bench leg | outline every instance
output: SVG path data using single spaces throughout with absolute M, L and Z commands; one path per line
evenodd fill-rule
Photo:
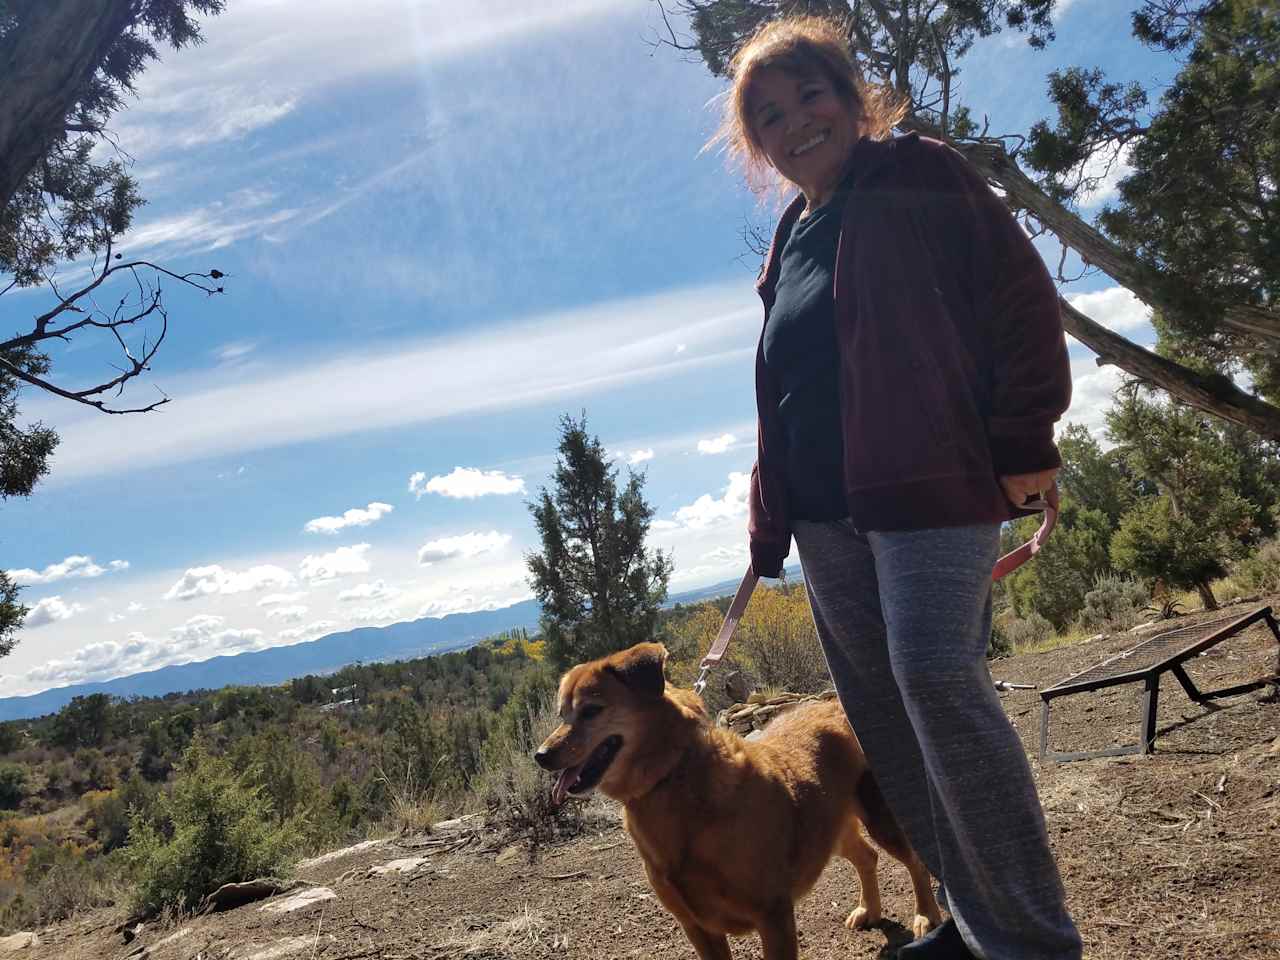
M 1153 752 L 1155 748 L 1156 730 L 1156 723 L 1159 687 L 1159 673 L 1153 673 L 1146 678 L 1144 689 L 1142 710 L 1143 714 L 1141 741 L 1142 751 L 1145 754 Z
M 1047 754 L 1048 746 L 1048 738 L 1051 700 L 1045 699 L 1042 703 L 1042 711 L 1040 729 L 1040 736 L 1039 757 L 1042 761 Z

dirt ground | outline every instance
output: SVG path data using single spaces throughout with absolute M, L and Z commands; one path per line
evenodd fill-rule
M 1040 703 L 1036 690 L 1005 693 L 1003 702 L 1031 757 L 1072 910 L 1082 931 L 1088 958 L 1280 958 L 1280 865 L 1280 703 L 1257 691 L 1225 700 L 1214 710 L 1195 705 L 1168 674 L 1162 683 L 1156 754 L 1054 764 L 1037 761 Z M 114 929 L 120 917 L 103 913 L 39 931 L 40 943 L 19 955 L 48 960 L 115 958 L 178 960 L 469 958 L 476 960 L 621 960 L 634 957 L 694 958 L 692 948 L 649 890 L 638 858 L 609 804 L 595 800 L 598 824 L 587 836 L 542 850 L 532 864 L 526 850 L 473 830 L 473 822 L 423 838 L 363 846 L 298 870 L 314 897 L 321 886 L 335 895 L 288 912 L 266 912 L 284 897 L 218 914 L 147 927 L 128 945 Z M 799 908 L 801 955 L 818 960 L 889 957 L 908 935 L 899 922 L 911 916 L 905 870 L 887 856 L 880 861 L 887 922 L 873 931 L 849 932 L 841 922 L 856 901 L 856 880 L 850 865 L 836 860 Z M 1142 687 L 1132 685 L 1054 701 L 1052 746 L 1061 752 L 1097 749 L 1137 741 Z M 1276 671 L 1276 642 L 1263 624 L 1196 659 L 1188 671 L 1203 689 L 1224 687 Z M 997 679 L 1048 686 L 1136 643 L 1142 636 L 1122 634 L 1091 643 L 998 661 L 991 670 Z M 732 942 L 737 957 L 760 958 L 759 941 L 752 936 Z M 1177 627 L 1208 616 L 1177 619 Z M 1232 607 L 1242 614 L 1257 606 Z

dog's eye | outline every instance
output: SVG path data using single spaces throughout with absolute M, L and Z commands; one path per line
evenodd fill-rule
M 589 704 L 582 708 L 579 715 L 581 720 L 589 720 L 600 714 L 604 710 L 603 706 L 596 704 Z

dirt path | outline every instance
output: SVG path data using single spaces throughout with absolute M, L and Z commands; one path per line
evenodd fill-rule
M 40 931 L 41 944 L 13 954 L 40 960 L 227 960 L 455 958 L 482 960 L 619 960 L 640 956 L 692 960 L 693 950 L 648 889 L 641 865 L 612 808 L 600 801 L 598 827 L 573 842 L 547 849 L 531 864 L 526 850 L 482 835 L 458 850 L 411 840 L 368 845 L 299 869 L 312 901 L 280 913 L 279 899 L 167 927 L 155 924 L 126 946 L 106 913 Z M 1093 960 L 1181 957 L 1274 960 L 1280 956 L 1280 859 L 1280 705 L 1249 693 L 1209 712 L 1191 703 L 1175 683 L 1163 684 L 1158 754 L 1060 765 L 1033 763 L 1071 905 Z M 905 871 L 887 856 L 881 863 L 887 924 L 868 932 L 850 932 L 841 924 L 856 899 L 856 880 L 849 865 L 836 861 L 801 906 L 798 918 L 802 955 L 815 960 L 889 957 L 908 934 L 897 922 L 909 917 L 910 897 Z M 1095 749 L 1136 739 L 1140 688 L 1127 687 L 1060 700 L 1053 710 L 1057 749 Z M 995 663 L 997 678 L 1046 686 L 1136 642 L 1132 635 Z M 1208 685 L 1229 685 L 1275 669 L 1275 645 L 1268 632 L 1256 629 L 1198 659 L 1190 673 Z M 1033 757 L 1038 738 L 1039 698 L 1033 690 L 1005 695 L 1006 709 Z M 760 958 L 757 939 L 734 941 L 737 957 Z

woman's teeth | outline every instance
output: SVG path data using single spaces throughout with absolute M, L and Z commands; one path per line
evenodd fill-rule
M 792 156 L 799 156 L 805 153 L 824 142 L 827 138 L 827 133 L 822 133 L 815 136 L 808 141 L 798 146 L 792 150 Z

